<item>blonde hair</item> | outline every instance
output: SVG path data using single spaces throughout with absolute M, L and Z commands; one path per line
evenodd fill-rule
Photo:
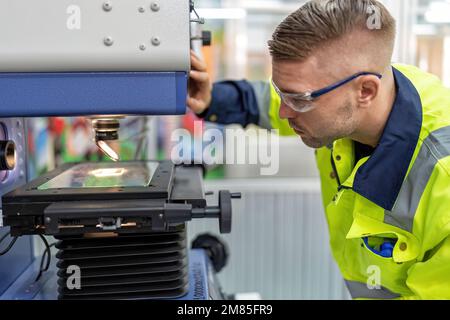
M 372 36 L 380 50 L 380 45 L 384 46 L 386 57 L 390 62 L 394 46 L 396 29 L 395 20 L 383 4 L 376 0 L 314 0 L 308 2 L 299 9 L 287 17 L 277 28 L 273 34 L 272 39 L 268 42 L 270 53 L 275 60 L 303 60 L 311 56 L 314 50 L 329 43 L 340 39 L 354 31 L 366 32 Z

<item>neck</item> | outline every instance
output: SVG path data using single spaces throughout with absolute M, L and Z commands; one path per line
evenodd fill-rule
M 395 82 L 392 70 L 391 68 L 386 74 L 384 85 L 381 89 L 380 95 L 376 99 L 373 105 L 362 120 L 360 125 L 360 129 L 355 131 L 351 138 L 353 140 L 372 147 L 376 148 L 381 138 L 394 104 L 396 96 L 396 91 Z

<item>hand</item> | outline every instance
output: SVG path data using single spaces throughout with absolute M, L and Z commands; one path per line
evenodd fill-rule
M 187 105 L 194 113 L 199 114 L 203 113 L 210 106 L 212 98 L 211 91 L 212 93 L 212 86 L 210 78 L 207 72 L 207 67 L 205 63 L 191 50 L 191 64 L 190 79 L 188 91 Z

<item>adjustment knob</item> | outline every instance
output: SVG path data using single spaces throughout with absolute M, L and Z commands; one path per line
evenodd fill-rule
M 224 234 L 229 233 L 231 232 L 232 222 L 232 212 L 231 195 L 229 191 L 227 191 L 223 190 L 219 192 L 219 200 L 220 214 L 219 223 L 220 229 L 220 233 Z

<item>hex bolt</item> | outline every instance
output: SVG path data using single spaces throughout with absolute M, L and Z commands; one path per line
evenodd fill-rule
M 159 46 L 161 42 L 159 38 L 160 37 L 153 37 L 151 41 L 154 46 Z
M 108 1 L 104 3 L 103 6 L 103 10 L 107 12 L 111 11 L 112 9 L 112 5 L 110 1 Z
M 113 37 L 108 36 L 104 38 L 104 44 L 107 46 L 112 46 L 114 42 L 115 41 L 111 38 Z
M 158 3 L 154 2 L 153 2 L 150 7 L 152 8 L 150 9 L 154 12 L 156 12 L 160 10 L 160 5 Z

